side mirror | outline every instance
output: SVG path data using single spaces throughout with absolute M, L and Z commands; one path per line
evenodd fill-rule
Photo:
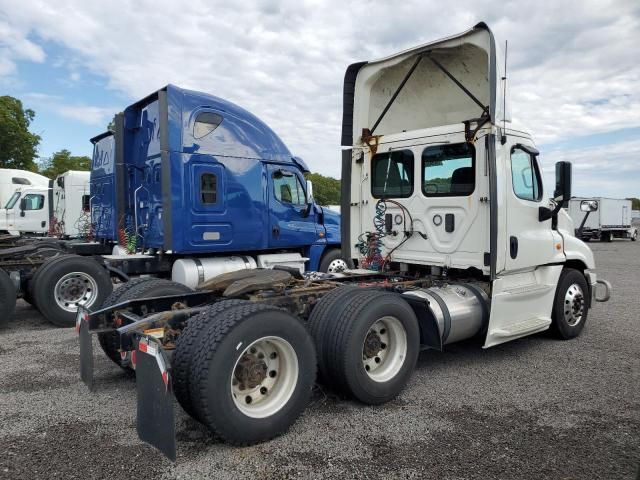
M 23 212 L 27 209 L 27 205 L 25 197 L 20 200 L 19 207 L 22 212 Z
M 590 212 L 597 211 L 598 209 L 598 202 L 595 200 L 582 200 L 580 206 L 581 211 L 586 212 Z
M 572 173 L 571 162 L 561 161 L 556 163 L 555 173 L 556 171 L 556 185 L 554 193 L 554 200 L 562 207 L 566 207 L 571 197 Z
M 313 203 L 313 186 L 311 181 L 310 180 L 306 180 L 306 203 L 309 204 Z

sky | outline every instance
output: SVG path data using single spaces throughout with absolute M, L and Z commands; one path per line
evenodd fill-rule
M 340 177 L 340 137 L 342 113 L 342 84 L 346 66 L 357 61 L 373 60 L 401 50 L 465 30 L 483 20 L 491 27 L 499 44 L 508 39 L 508 79 L 513 120 L 531 131 L 541 152 L 547 192 L 552 182 L 555 161 L 568 160 L 573 163 L 573 195 L 623 197 L 640 196 L 640 1 L 525 1 L 486 0 L 446 2 L 432 0 L 366 1 L 247 0 L 243 2 L 204 0 L 72 1 L 0 0 L 0 95 L 13 95 L 37 113 L 31 129 L 43 137 L 38 154 L 44 158 L 65 147 L 77 155 L 91 155 L 90 138 L 104 131 L 115 113 L 168 83 L 205 92 L 233 101 L 257 115 L 274 129 L 294 154 L 303 157 L 314 172 Z

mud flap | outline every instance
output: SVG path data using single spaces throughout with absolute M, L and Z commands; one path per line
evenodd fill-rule
M 93 391 L 94 384 L 93 379 L 94 362 L 92 337 L 89 328 L 89 322 L 84 320 L 84 312 L 79 308 L 76 321 L 76 329 L 79 334 L 80 360 L 80 377 L 90 391 Z
M 150 337 L 141 337 L 136 350 L 137 423 L 137 431 L 140 439 L 158 449 L 172 461 L 176 462 L 176 446 L 174 408 L 174 400 L 168 368 L 168 359 L 161 346 L 156 340 Z

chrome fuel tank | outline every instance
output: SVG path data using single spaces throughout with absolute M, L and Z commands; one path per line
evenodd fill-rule
M 441 286 L 404 292 L 404 295 L 428 301 L 428 308 L 437 322 L 443 345 L 470 338 L 477 334 L 488 321 L 489 311 L 489 298 L 485 291 L 473 284 L 449 284 Z

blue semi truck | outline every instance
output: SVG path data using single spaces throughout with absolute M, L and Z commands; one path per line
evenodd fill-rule
M 127 108 L 115 116 L 115 132 L 106 132 L 92 139 L 94 147 L 90 185 L 92 242 L 65 243 L 61 249 L 64 253 L 45 260 L 37 268 L 11 277 L 18 296 L 26 297 L 52 322 L 61 326 L 73 326 L 78 305 L 96 308 L 112 293 L 112 277 L 126 282 L 133 276 L 150 275 L 171 280 L 170 291 L 190 289 L 219 274 L 237 270 L 279 267 L 301 271 L 339 271 L 351 266 L 351 260 L 343 258 L 340 247 L 340 215 L 318 205 L 313 200 L 311 183 L 303 178 L 308 168 L 302 159 L 294 157 L 279 137 L 265 123 L 243 108 L 217 97 L 168 85 Z

